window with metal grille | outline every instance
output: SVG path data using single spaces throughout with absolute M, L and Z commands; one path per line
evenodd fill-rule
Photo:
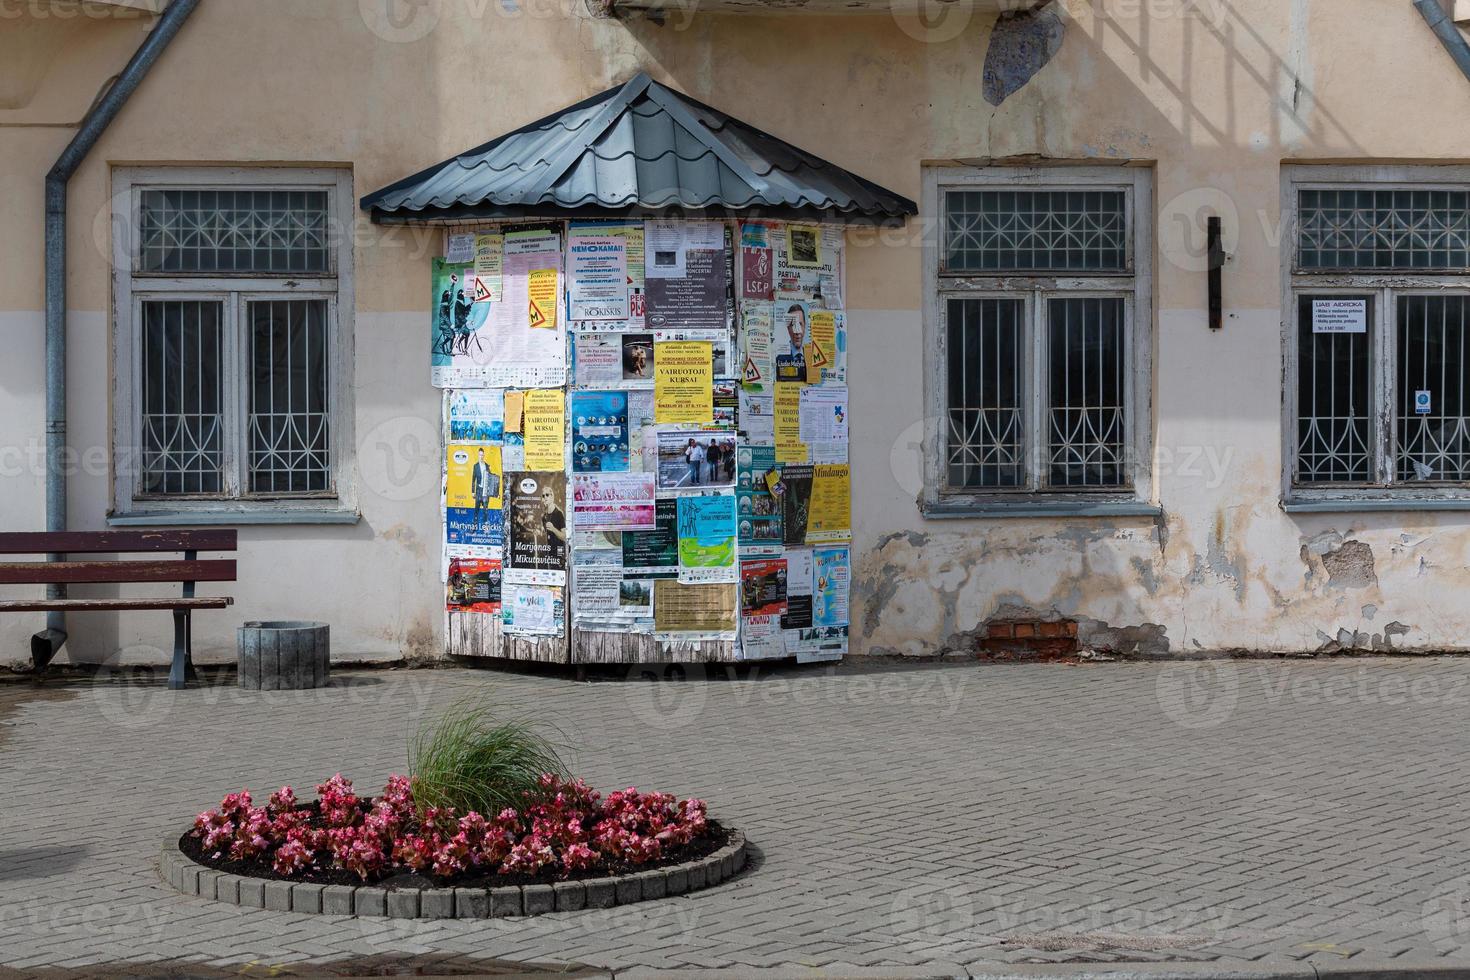
M 1295 339 L 1287 348 L 1295 381 L 1288 390 L 1296 419 L 1291 448 L 1291 494 L 1304 501 L 1344 494 L 1362 497 L 1413 491 L 1430 496 L 1462 495 L 1470 482 L 1470 213 L 1470 170 L 1459 174 L 1462 184 L 1446 183 L 1447 168 L 1312 168 L 1288 170 L 1288 200 L 1294 202 L 1296 239 L 1290 285 Z
M 1144 462 L 1140 441 L 1147 438 L 1139 408 L 1139 370 L 1147 366 L 1134 311 L 1151 309 L 1148 276 L 1135 273 L 1133 255 L 1147 253 L 1149 234 L 1131 217 L 1151 188 L 1147 172 L 1130 170 L 988 168 L 962 171 L 932 171 L 932 199 L 944 229 L 931 268 L 938 333 L 941 423 L 937 434 L 942 453 L 930 497 L 931 503 L 1016 499 L 1051 494 L 1102 493 L 1136 501 Z
M 311 170 L 129 170 L 119 172 L 122 223 L 117 239 L 119 309 L 130 312 L 118 322 L 119 364 L 131 363 L 131 383 L 119 385 L 119 510 L 144 512 L 164 506 L 187 513 L 223 506 L 230 509 L 337 506 L 338 440 L 341 428 L 339 315 L 351 246 L 328 233 L 335 222 L 352 213 L 351 178 L 346 172 Z

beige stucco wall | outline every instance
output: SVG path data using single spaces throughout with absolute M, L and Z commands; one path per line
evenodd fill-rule
M 923 162 L 1033 157 L 1141 162 L 1155 167 L 1158 231 L 1154 332 L 1156 488 L 1165 518 L 925 521 L 916 509 L 925 381 L 922 368 L 922 216 L 908 232 L 849 244 L 855 577 L 853 651 L 929 654 L 973 631 L 1005 603 L 1133 629 L 1156 650 L 1312 650 L 1342 630 L 1373 635 L 1401 622 L 1401 648 L 1465 648 L 1470 608 L 1462 604 L 1470 514 L 1285 515 L 1280 509 L 1281 257 L 1277 232 L 1282 161 L 1467 161 L 1470 88 L 1406 0 L 1202 0 L 1186 15 L 1181 0 L 1063 0 L 1071 21 L 1059 56 L 997 110 L 981 98 L 981 72 L 993 14 L 948 4 L 933 23 L 883 15 L 830 18 L 672 15 L 664 26 L 591 19 L 579 0 L 432 0 L 397 28 L 374 15 L 382 0 L 207 0 L 71 184 L 70 434 L 85 463 L 71 485 L 72 526 L 101 529 L 108 506 L 109 278 L 105 243 L 112 165 L 162 162 L 350 164 L 359 195 L 623 80 L 637 69 L 917 200 Z M 355 397 L 360 525 L 243 529 L 236 609 L 199 617 L 195 639 L 204 657 L 231 655 L 233 625 L 246 618 L 311 616 L 332 622 L 337 655 L 377 658 L 435 654 L 441 643 L 436 459 L 404 435 L 433 437 L 439 402 L 424 365 L 427 261 L 438 237 L 362 224 L 356 231 Z M 0 528 L 40 529 L 44 517 L 38 447 L 43 437 L 41 192 L 43 176 L 106 79 L 119 70 L 147 27 L 146 20 L 47 18 L 44 7 L 0 22 L 0 358 Z M 1180 231 L 1203 203 L 1225 207 L 1234 256 L 1224 275 L 1228 322 L 1218 335 L 1205 329 L 1205 282 Z M 70 657 L 160 659 L 169 633 L 165 616 L 90 616 L 74 621 Z M 1330 577 L 1313 554 L 1341 539 L 1364 541 L 1372 550 L 1372 575 Z M 0 618 L 0 663 L 22 659 L 39 615 Z

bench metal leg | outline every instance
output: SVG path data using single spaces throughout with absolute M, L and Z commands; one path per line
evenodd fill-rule
M 173 657 L 168 684 L 169 689 L 178 690 L 184 689 L 189 681 L 197 681 L 197 675 L 192 662 L 192 635 L 191 610 L 187 609 L 173 609 L 175 639 Z

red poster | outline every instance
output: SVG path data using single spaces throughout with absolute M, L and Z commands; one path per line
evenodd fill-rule
M 782 616 L 787 611 L 787 563 L 785 559 L 742 560 L 741 567 L 741 611 L 746 616 Z
M 753 300 L 774 300 L 772 250 L 767 247 L 742 246 L 741 279 L 741 298 Z

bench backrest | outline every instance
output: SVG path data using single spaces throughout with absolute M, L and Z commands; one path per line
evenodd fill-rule
M 89 532 L 0 532 L 0 555 L 87 554 L 119 554 L 161 552 L 185 552 L 185 560 L 112 560 L 0 562 L 0 584 L 138 583 L 143 582 L 215 582 L 236 580 L 236 562 L 232 559 L 197 560 L 193 553 L 200 551 L 237 551 L 237 532 L 233 529 L 120 531 Z

